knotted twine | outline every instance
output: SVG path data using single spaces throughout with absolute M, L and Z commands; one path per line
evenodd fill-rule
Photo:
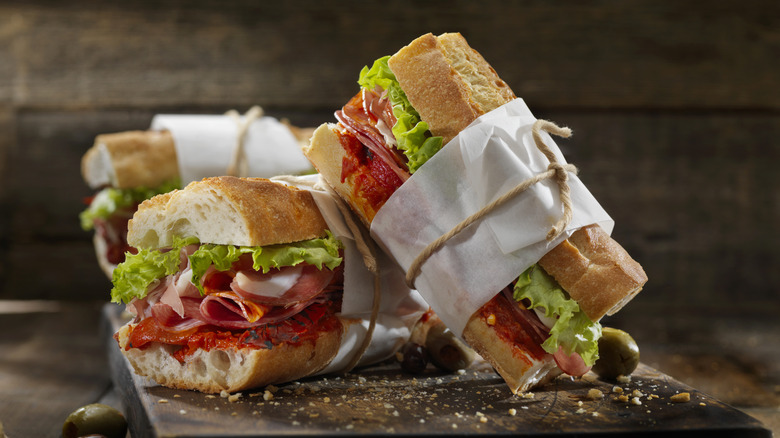
M 230 163 L 227 169 L 227 176 L 237 176 L 242 177 L 248 175 L 248 164 L 244 146 L 246 137 L 248 130 L 252 123 L 263 115 L 263 109 L 259 106 L 255 105 L 249 109 L 242 120 L 240 114 L 235 110 L 229 110 L 224 114 L 230 117 L 236 122 L 237 126 L 236 144 L 233 150 L 233 155 Z
M 379 265 L 376 258 L 376 250 L 372 240 L 366 237 L 362 227 L 356 223 L 350 209 L 329 184 L 316 182 L 302 181 L 294 178 L 282 177 L 275 177 L 274 179 L 288 182 L 292 184 L 305 185 L 313 189 L 323 190 L 330 195 L 344 218 L 346 224 L 355 239 L 356 248 L 361 255 L 365 266 L 373 275 L 374 281 L 372 309 L 367 330 L 361 344 L 348 363 L 343 372 L 345 375 L 355 368 L 370 345 L 375 329 L 381 303 L 381 281 Z
M 576 175 L 578 171 L 574 165 L 568 164 L 560 164 L 552 150 L 544 143 L 540 131 L 544 131 L 565 138 L 571 137 L 571 129 L 564 127 L 560 127 L 552 122 L 545 120 L 537 120 L 532 127 L 532 133 L 535 145 L 543 153 L 550 163 L 545 172 L 540 173 L 525 180 L 458 224 L 449 231 L 429 244 L 413 261 L 406 274 L 406 283 L 410 288 L 415 289 L 414 282 L 419 275 L 422 266 L 432 254 L 439 250 L 446 242 L 467 227 L 500 207 L 513 198 L 541 181 L 554 178 L 559 188 L 559 196 L 563 206 L 563 215 L 551 228 L 545 237 L 549 241 L 554 240 L 565 230 L 572 218 L 571 194 L 568 182 L 568 171 Z

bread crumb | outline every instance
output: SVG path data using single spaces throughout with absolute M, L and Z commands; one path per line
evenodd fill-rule
M 174 394 L 173 397 L 175 398 L 179 398 L 182 396 L 178 394 Z
M 594 417 L 598 417 L 601 415 L 597 412 L 593 412 L 592 415 Z
M 169 403 L 169 400 L 165 399 L 161 399 L 157 401 L 159 402 L 157 403 L 164 404 Z
M 488 420 L 487 417 L 483 416 L 482 415 L 479 419 L 480 422 L 483 423 L 487 423 Z
M 228 401 L 232 403 L 235 402 L 242 397 L 242 393 L 238 393 L 228 396 Z
M 642 405 L 642 403 L 639 397 L 633 397 L 631 400 L 631 404 L 639 406 L 640 405 Z
M 580 408 L 576 411 L 574 412 L 577 414 L 582 414 L 586 412 L 583 408 Z
M 211 394 L 209 394 L 205 396 L 207 397 L 205 398 L 212 399 L 216 398 L 217 397 Z
M 620 395 L 619 395 L 617 399 L 621 402 L 626 403 L 628 403 L 629 399 L 630 398 L 626 395 L 622 394 Z
M 511 407 L 508 411 L 509 415 L 511 416 L 515 416 L 517 413 L 516 409 L 512 408 Z
M 496 317 L 495 314 L 491 314 L 487 317 L 486 321 L 487 325 L 492 326 L 494 325 L 496 321 Z
M 635 397 L 641 397 L 645 395 L 640 391 L 637 389 L 636 389 L 632 392 L 632 396 Z
M 591 388 L 588 392 L 586 397 L 590 400 L 599 400 L 603 398 L 604 394 L 599 390 L 595 388 Z
M 229 391 L 223 390 L 220 393 L 220 397 L 225 398 L 229 397 L 230 395 Z
M 622 387 L 615 385 L 617 386 L 613 386 L 612 391 L 614 393 L 621 393 L 623 392 L 623 388 Z
M 263 399 L 266 401 L 273 400 L 274 396 L 270 391 L 266 390 L 263 395 Z
M 671 401 L 677 403 L 685 403 L 690 401 L 690 394 L 687 392 L 684 392 L 673 395 L 670 398 Z
M 617 377 L 617 381 L 620 383 L 630 383 L 631 381 L 631 377 L 629 376 L 621 375 Z
M 331 401 L 330 397 L 324 397 L 323 400 L 324 403 L 330 403 Z
M 699 405 L 702 406 L 706 406 L 706 403 L 702 402 L 700 402 Z
M 535 393 L 531 392 L 526 392 L 522 394 L 521 393 L 520 397 L 526 399 L 530 399 L 535 397 Z

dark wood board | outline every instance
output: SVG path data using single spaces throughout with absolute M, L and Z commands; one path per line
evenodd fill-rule
M 480 363 L 461 373 L 444 374 L 431 368 L 421 375 L 403 374 L 395 361 L 341 376 L 317 377 L 236 394 L 231 397 L 165 388 L 135 374 L 110 335 L 122 323 L 117 306 L 107 306 L 104 311 L 104 336 L 107 341 L 112 377 L 124 401 L 132 436 L 171 437 L 357 435 L 447 435 L 598 436 L 622 434 L 659 436 L 771 437 L 771 432 L 750 416 L 641 363 L 628 383 L 603 382 L 590 374 L 579 380 L 560 378 L 526 396 L 512 395 L 500 377 L 486 364 Z M 632 397 L 635 390 L 640 404 L 619 401 L 616 386 Z M 673 403 L 669 397 L 680 392 L 690 392 L 691 400 L 686 403 Z M 594 388 L 605 396 L 595 400 L 587 395 Z

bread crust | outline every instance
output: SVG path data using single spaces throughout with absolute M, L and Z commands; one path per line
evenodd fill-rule
M 106 186 L 123 189 L 141 187 L 153 188 L 179 178 L 179 172 L 176 151 L 172 135 L 167 131 L 153 131 L 130 131 L 98 135 L 93 145 L 82 158 L 81 167 L 82 177 L 92 189 Z
M 547 355 L 540 359 L 536 359 L 516 345 L 504 341 L 499 337 L 494 328 L 486 323 L 479 315 L 479 310 L 469 320 L 462 335 L 465 341 L 481 356 L 490 363 L 493 367 L 502 377 L 513 393 L 521 393 L 550 381 L 561 373 L 551 355 Z
M 478 117 L 514 99 L 515 95 L 511 89 L 496 73 L 478 52 L 471 48 L 460 33 L 446 33 L 437 37 L 429 33 L 416 39 L 388 59 L 388 65 L 393 72 L 412 105 L 419 113 L 423 121 L 427 122 L 433 135 L 442 137 L 445 145 L 455 136 Z
M 618 311 L 640 291 L 648 279 L 642 267 L 613 239 L 599 226 L 594 224 L 577 230 L 566 240 L 554 248 L 539 260 L 539 265 L 563 287 L 592 321 L 597 321 L 607 314 L 611 315 Z
M 129 221 L 127 239 L 129 244 L 137 248 L 152 249 L 170 246 L 174 237 L 196 237 L 203 243 L 210 243 L 243 246 L 260 246 L 301 241 L 325 236 L 327 228 L 325 221 L 309 192 L 260 178 L 241 178 L 224 176 L 204 179 L 190 184 L 183 189 L 156 196 L 141 203 L 133 218 Z
M 159 384 L 167 387 L 190 390 L 195 390 L 207 393 L 234 392 L 267 385 L 287 382 L 314 374 L 323 369 L 335 358 L 341 343 L 343 329 L 321 332 L 315 340 L 293 344 L 283 343 L 270 349 L 255 349 L 251 348 L 199 350 L 186 358 L 183 364 L 173 357 L 174 346 L 158 343 L 154 343 L 142 349 L 134 348 L 127 348 L 133 323 L 128 323 L 119 329 L 116 336 L 121 351 L 133 367 L 137 374 L 151 378 Z

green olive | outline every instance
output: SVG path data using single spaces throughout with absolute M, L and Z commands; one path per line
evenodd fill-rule
M 426 335 L 425 345 L 430 357 L 432 363 L 443 370 L 454 371 L 467 368 L 474 360 L 476 355 L 474 351 L 465 344 L 450 330 L 443 323 L 439 322 L 431 327 Z
M 65 421 L 63 426 L 62 433 L 63 438 L 75 438 L 90 435 L 102 435 L 108 438 L 125 438 L 127 431 L 127 422 L 124 416 L 117 410 L 112 407 L 102 404 L 89 404 L 78 409 L 70 414 Z
M 602 330 L 602 337 L 598 340 L 599 358 L 591 370 L 604 380 L 615 380 L 619 375 L 629 376 L 636 368 L 640 359 L 640 355 L 638 346 L 634 339 L 626 332 L 618 329 L 604 327 Z

